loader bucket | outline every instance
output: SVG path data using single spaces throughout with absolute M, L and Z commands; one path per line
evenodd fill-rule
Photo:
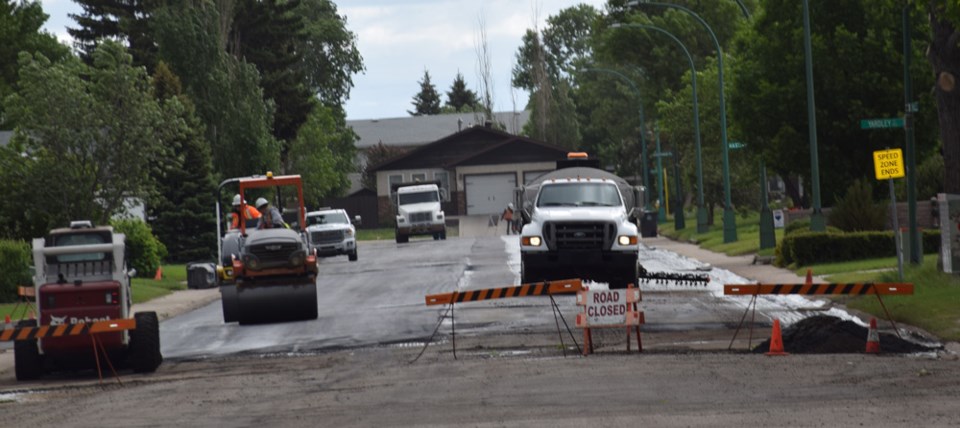
M 255 281 L 238 281 L 236 288 L 236 320 L 241 324 L 251 324 L 316 319 L 318 315 L 318 307 L 316 281 L 315 276 L 300 276 L 298 277 L 284 277 Z M 224 307 L 225 320 L 226 319 L 228 306 L 225 302 Z

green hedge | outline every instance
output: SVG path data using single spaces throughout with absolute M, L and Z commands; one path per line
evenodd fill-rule
M 776 265 L 784 267 L 789 265 L 804 266 L 818 263 L 843 261 L 896 256 L 893 234 L 891 231 L 872 231 L 868 232 L 838 233 L 834 232 L 803 232 L 791 234 L 784 237 L 776 248 Z M 940 245 L 940 234 L 938 230 L 924 230 L 921 238 L 924 253 L 935 253 L 939 251 Z
M 116 232 L 125 234 L 126 252 L 129 258 L 127 261 L 128 267 L 136 269 L 138 277 L 153 277 L 161 262 L 167 255 L 167 248 L 153 234 L 150 226 L 139 220 L 115 220 L 111 222 Z
M 17 286 L 28 286 L 33 284 L 30 275 L 30 267 L 32 261 L 29 244 L 23 241 L 4 240 L 0 240 L 0 283 L 0 302 L 5 303 L 15 302 L 17 298 Z

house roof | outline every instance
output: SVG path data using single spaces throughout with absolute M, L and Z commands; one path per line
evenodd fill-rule
M 363 149 L 373 146 L 381 142 L 385 145 L 402 147 L 419 146 L 435 141 L 443 137 L 474 126 L 483 124 L 483 117 L 479 114 L 470 112 L 382 119 L 348 120 L 347 125 L 352 127 L 354 131 L 359 137 L 356 147 Z M 503 124 L 508 132 L 518 134 L 529 119 L 530 111 L 504 112 L 494 113 L 495 121 Z
M 428 144 L 422 145 L 406 153 L 384 161 L 371 169 L 375 171 L 403 169 L 438 168 L 450 168 L 461 165 L 471 165 L 549 161 L 565 158 L 567 150 L 547 143 L 507 133 L 494 128 L 482 126 L 475 126 L 444 137 Z

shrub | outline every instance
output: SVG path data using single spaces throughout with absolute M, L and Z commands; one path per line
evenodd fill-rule
M 804 266 L 818 263 L 854 260 L 896 256 L 893 231 L 867 231 L 851 233 L 821 232 L 797 233 L 784 237 L 775 250 L 776 257 L 775 262 L 778 266 L 787 266 L 791 265 Z M 927 231 L 923 232 L 922 240 L 924 253 L 936 253 L 939 249 L 940 242 L 939 231 Z
M 0 272 L 4 273 L 0 277 L 0 302 L 8 303 L 16 301 L 17 297 L 17 287 L 23 285 L 31 285 L 30 268 L 32 261 L 29 244 L 23 241 L 7 240 L 0 240 Z
M 785 236 L 795 233 L 801 232 L 806 233 L 811 232 L 810 228 L 811 222 L 809 218 L 804 218 L 793 221 L 786 225 L 784 233 Z M 826 232 L 840 233 L 843 231 L 836 227 L 827 225 Z
M 886 210 L 886 203 L 874 203 L 872 186 L 868 180 L 856 180 L 847 188 L 845 196 L 838 199 L 830 214 L 829 220 L 831 224 L 844 231 L 851 232 L 877 230 L 885 230 L 887 217 Z
M 126 252 L 128 256 L 128 267 L 136 269 L 138 277 L 151 277 L 160 266 L 167 253 L 165 246 L 154 236 L 149 225 L 139 220 L 115 220 L 110 222 L 117 232 L 126 234 Z

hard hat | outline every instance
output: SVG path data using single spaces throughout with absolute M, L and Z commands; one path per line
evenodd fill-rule
M 514 209 L 514 207 L 512 203 L 508 203 L 508 208 L 512 210 Z
M 241 197 L 239 194 L 235 194 L 234 198 L 233 196 L 232 205 L 235 206 L 239 206 L 241 203 Z
M 261 197 L 256 200 L 255 206 L 258 208 L 259 208 L 268 204 L 268 202 L 265 198 Z

